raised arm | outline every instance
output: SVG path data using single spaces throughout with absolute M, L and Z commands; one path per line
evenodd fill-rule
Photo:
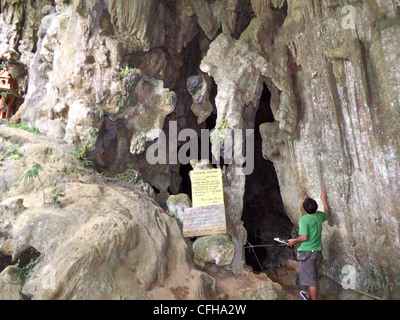
M 329 215 L 330 217 L 330 209 L 327 203 L 327 193 L 326 189 L 323 189 L 321 193 L 321 200 L 323 204 L 324 208 L 324 212 L 327 212 Z

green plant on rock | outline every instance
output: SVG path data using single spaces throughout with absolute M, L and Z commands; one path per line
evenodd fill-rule
M 99 112 L 99 116 L 101 119 L 104 115 L 104 108 L 100 105 L 96 105 L 94 108 L 94 110 L 98 110 Z
M 53 205 L 57 205 L 59 201 L 60 196 L 61 197 L 65 197 L 65 195 L 61 193 L 57 193 L 57 194 L 53 196 L 50 204 Z
M 45 204 L 45 194 L 44 187 L 40 178 L 39 172 L 43 170 L 42 169 L 41 165 L 36 163 L 36 164 L 33 165 L 32 169 L 29 170 L 25 173 L 24 178 L 24 185 L 26 185 L 29 180 L 33 180 L 36 178 L 37 178 L 40 184 L 42 190 L 43 196 L 43 204 Z
M 40 132 L 37 128 L 33 127 L 32 128 L 27 125 L 23 123 L 19 123 L 15 124 L 5 123 L 6 126 L 13 128 L 19 129 L 35 134 L 40 134 Z
M 8 141 L 10 138 L 10 136 L 2 133 L 0 133 L 0 139 L 6 141 Z
M 91 128 L 88 133 L 88 139 L 87 139 L 77 146 L 77 147 L 73 152 L 72 150 L 72 155 L 78 160 L 83 161 L 84 166 L 88 166 L 93 165 L 92 161 L 88 159 L 88 155 L 90 151 L 92 151 L 95 145 L 99 131 L 99 129 L 95 128 Z
M 140 73 L 140 71 L 136 68 L 131 68 L 127 65 L 125 65 L 122 69 L 121 67 L 119 74 L 121 79 L 123 79 L 131 75 Z
M 98 173 L 98 176 L 102 177 L 106 182 L 114 182 L 119 183 L 119 182 L 132 184 L 137 183 L 139 176 L 139 174 L 136 169 L 130 168 L 121 173 L 111 176 L 105 176 L 104 173 Z
M 218 131 L 222 131 L 226 129 L 229 129 L 229 125 L 228 121 L 226 117 L 223 117 L 219 120 L 221 121 L 217 124 L 216 128 Z
M 21 289 L 29 279 L 31 276 L 32 271 L 34 267 L 39 261 L 40 257 L 40 253 L 39 253 L 33 249 L 31 249 L 29 258 L 30 258 L 29 262 L 24 265 L 21 266 L 22 261 L 20 260 L 22 259 L 18 259 L 16 265 L 17 268 L 16 273 L 17 277 L 20 279 Z
M 19 159 L 21 156 L 21 152 L 14 146 L 10 148 L 5 154 L 5 156 L 12 154 L 10 155 L 13 155 L 9 158 L 14 161 Z

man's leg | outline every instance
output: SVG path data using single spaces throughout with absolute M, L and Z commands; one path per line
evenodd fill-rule
M 307 293 L 307 297 L 310 298 L 312 299 L 310 300 L 318 300 L 318 291 L 317 287 L 311 286 L 309 287 L 308 288 Z
M 315 282 L 316 284 L 318 274 L 318 270 L 320 265 L 322 261 L 322 254 L 319 250 L 318 252 L 316 252 L 313 258 L 315 257 L 315 267 L 314 271 L 315 277 Z M 311 297 L 311 300 L 318 300 L 318 289 L 316 285 L 314 286 L 309 286 L 307 291 L 308 293 L 307 297 Z
M 301 261 L 299 267 L 300 279 L 300 285 L 307 286 L 307 290 L 305 296 L 312 300 L 318 300 L 317 280 L 318 270 L 319 265 L 321 261 L 321 256 L 320 252 L 314 252 L 307 260 Z

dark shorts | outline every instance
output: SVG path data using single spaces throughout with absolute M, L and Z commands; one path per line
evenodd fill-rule
M 320 251 L 314 251 L 308 259 L 304 261 L 300 261 L 299 266 L 299 277 L 300 285 L 305 286 L 309 286 L 316 287 L 317 285 L 318 268 L 322 261 L 322 252 Z

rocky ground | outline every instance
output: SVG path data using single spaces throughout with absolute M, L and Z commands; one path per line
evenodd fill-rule
M 231 276 L 221 272 L 209 273 L 204 272 L 193 266 L 191 253 L 175 219 L 169 216 L 155 201 L 151 188 L 139 179 L 127 187 L 120 186 L 117 180 L 108 180 L 93 169 L 85 166 L 72 155 L 72 147 L 41 134 L 30 132 L 0 124 L 0 179 L 1 183 L 0 202 L 0 254 L 2 271 L 0 275 L 0 299 L 222 299 L 287 299 L 286 294 L 280 285 L 271 281 L 266 275 L 256 275 L 248 270 L 244 276 Z M 25 182 L 26 173 L 33 172 L 36 167 L 37 173 Z

